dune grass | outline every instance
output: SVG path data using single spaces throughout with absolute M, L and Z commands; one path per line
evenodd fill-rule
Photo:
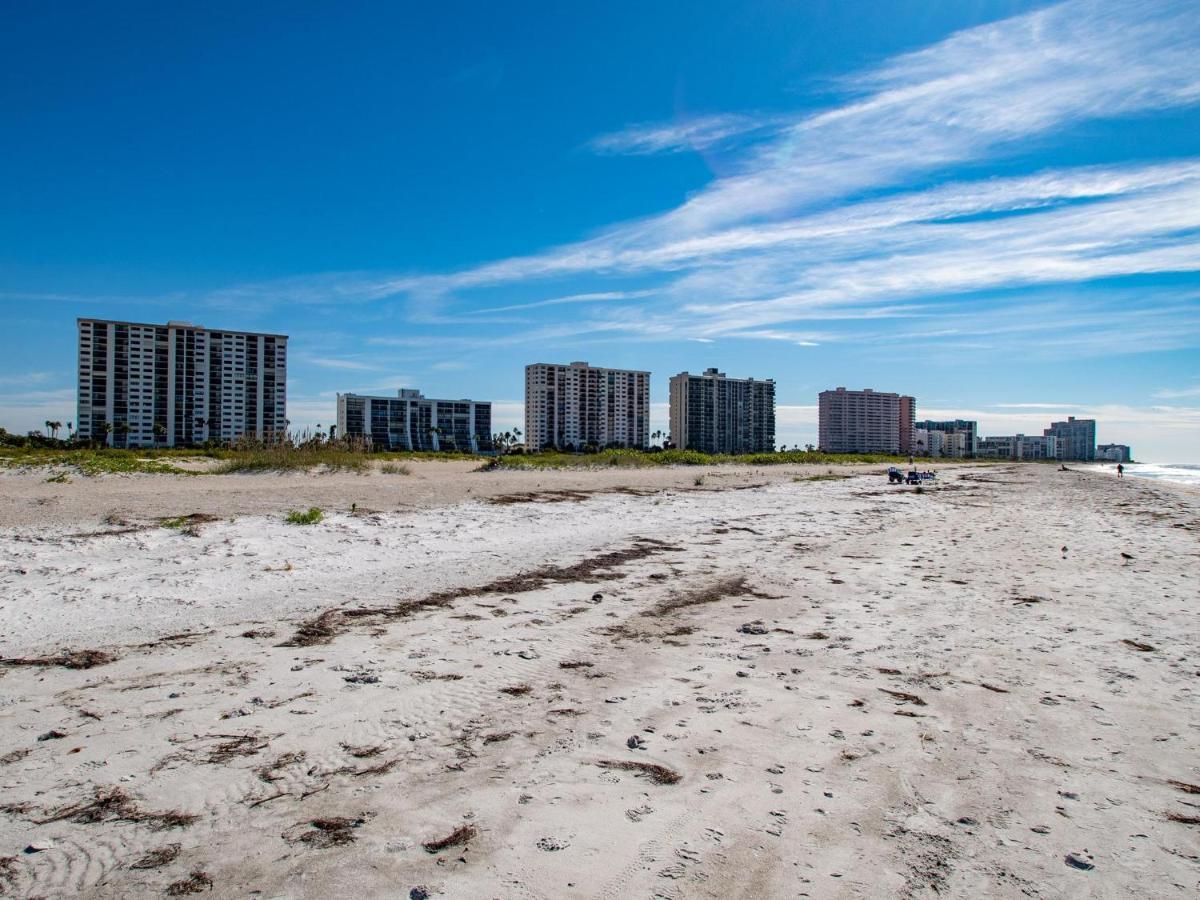
M 316 507 L 312 507 L 306 511 L 290 510 L 284 520 L 289 524 L 300 525 L 311 525 L 319 523 L 325 517 L 322 509 Z
M 147 452 L 131 450 L 81 448 L 75 449 L 20 448 L 0 447 L 0 466 L 13 468 L 36 467 L 71 468 L 85 476 L 140 473 L 159 474 L 192 474 L 159 458 L 156 451 Z M 64 471 L 53 479 L 59 481 L 68 477 Z M 196 456 L 196 452 L 188 452 L 188 456 Z

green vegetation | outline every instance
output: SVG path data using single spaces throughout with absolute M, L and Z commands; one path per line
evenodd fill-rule
M 323 519 L 324 515 L 321 509 L 316 507 L 312 507 L 306 511 L 290 510 L 285 519 L 286 523 L 297 525 L 310 525 L 319 523 Z
M 155 474 L 191 474 L 156 458 L 161 451 L 141 451 L 102 449 L 69 449 L 61 450 L 38 447 L 0 447 L 0 466 L 16 468 L 25 467 L 72 467 L 85 477 L 106 474 L 150 473 Z M 65 472 L 60 472 L 50 480 L 57 481 L 61 478 L 69 478 Z M 194 451 L 177 456 L 195 456 Z
M 642 451 L 629 449 L 615 449 L 586 454 L 576 454 L 548 451 L 540 453 L 499 457 L 496 462 L 500 468 L 578 468 L 688 466 L 731 464 L 748 465 L 826 465 L 898 463 L 907 463 L 907 457 L 858 454 L 834 454 L 817 451 L 794 451 L 737 455 L 723 454 L 707 454 L 691 450 Z
M 407 475 L 411 474 L 411 470 L 407 466 L 394 462 L 384 462 L 380 469 L 383 474 L 396 475 Z
M 71 479 L 66 471 L 61 471 L 45 479 L 47 483 L 63 483 L 61 484 L 71 483 Z
M 365 453 L 336 446 L 299 446 L 279 445 L 231 451 L 218 451 L 216 455 L 223 461 L 210 471 L 214 474 L 226 474 L 252 472 L 305 470 L 321 467 L 334 471 L 346 471 L 361 472 L 365 470 L 368 457 Z

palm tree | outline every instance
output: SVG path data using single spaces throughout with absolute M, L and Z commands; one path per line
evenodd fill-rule
M 69 421 L 67 424 L 68 435 L 68 439 L 72 438 L 74 431 L 73 422 Z
M 111 435 L 113 431 L 113 424 L 107 421 L 102 424 L 102 430 L 105 437 L 104 442 L 107 446 L 111 441 Z
M 167 430 L 166 425 L 160 422 L 156 422 L 153 426 L 153 431 L 156 442 L 165 442 L 167 434 Z

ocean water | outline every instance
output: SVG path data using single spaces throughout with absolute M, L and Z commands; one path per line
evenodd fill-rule
M 1177 483 L 1200 486 L 1200 465 L 1192 464 L 1174 464 L 1132 463 L 1125 465 L 1125 472 L 1126 476 L 1148 478 Z M 1116 475 L 1116 463 L 1097 466 L 1099 470 Z

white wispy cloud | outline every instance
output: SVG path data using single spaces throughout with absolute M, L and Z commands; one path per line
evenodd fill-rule
M 814 344 L 850 340 L 898 346 L 940 339 L 958 349 L 996 349 L 1020 343 L 1034 352 L 1080 355 L 1186 347 L 1200 342 L 1200 316 L 1195 297 L 1171 297 L 1151 286 L 1132 302 L 1107 301 L 1101 291 L 1086 305 L 1073 298 L 1071 286 L 1097 280 L 1200 271 L 1200 158 L 1065 168 L 952 181 L 944 173 L 967 162 L 975 167 L 1021 150 L 1027 143 L 1096 119 L 1148 114 L 1200 103 L 1200 17 L 1188 0 L 1067 0 L 1032 12 L 959 32 L 922 50 L 892 58 L 843 80 L 844 103 L 793 116 L 730 113 L 634 127 L 596 139 L 593 149 L 625 153 L 666 152 L 753 137 L 722 176 L 663 214 L 614 225 L 591 239 L 447 273 L 382 276 L 357 273 L 230 289 L 222 302 L 253 302 L 274 294 L 299 303 L 363 303 L 403 297 L 412 321 L 429 324 L 469 321 L 476 314 L 542 309 L 547 320 L 534 329 L 519 319 L 480 335 L 424 338 L 378 334 L 378 345 L 471 349 L 528 342 L 739 338 Z M 483 300 L 505 285 L 537 282 L 567 285 L 550 299 L 498 306 Z M 1063 303 L 1030 303 L 1012 290 L 1060 289 Z M 555 309 L 571 309 L 570 321 L 553 320 Z M 872 330 L 874 318 L 892 323 Z
M 787 121 L 781 117 L 747 114 L 717 114 L 704 116 L 685 117 L 669 122 L 636 124 L 593 139 L 588 146 L 594 151 L 602 154 L 647 155 L 705 149 L 731 139 L 778 128 Z
M 378 371 L 381 367 L 376 364 L 348 358 L 305 356 L 296 357 L 296 362 L 326 369 L 331 369 L 357 371 Z

